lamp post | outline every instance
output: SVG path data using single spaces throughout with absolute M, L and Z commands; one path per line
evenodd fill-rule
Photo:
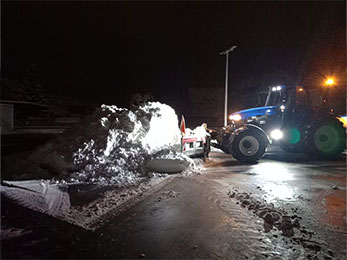
M 229 52 L 233 51 L 237 46 L 233 46 L 228 49 L 220 53 L 220 55 L 226 55 L 226 66 L 225 83 L 225 99 L 224 116 L 224 126 L 227 126 L 227 121 L 228 103 L 228 70 L 229 56 Z

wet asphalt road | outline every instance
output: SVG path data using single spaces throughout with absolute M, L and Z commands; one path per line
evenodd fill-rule
M 22 227 L 25 220 L 26 228 L 34 232 L 20 238 L 2 241 L 2 258 L 86 258 L 90 259 L 101 258 L 115 259 L 124 258 L 167 258 L 184 259 L 191 258 L 226 259 L 316 259 L 345 259 L 346 253 L 346 162 L 344 157 L 337 161 L 313 161 L 300 154 L 290 154 L 272 149 L 257 165 L 242 165 L 228 155 L 218 152 L 213 152 L 199 175 L 178 176 L 122 214 L 108 218 L 100 228 L 94 231 L 88 231 L 41 214 L 31 212 L 26 209 L 19 209 L 5 201 L 8 211 L 3 218 L 8 222 Z M 286 237 L 276 228 L 265 231 L 264 220 L 242 205 L 241 201 L 229 197 L 232 190 L 249 194 L 253 198 L 266 203 L 277 210 L 300 216 L 300 225 L 311 234 L 308 238 L 296 229 L 293 237 Z M 19 213 L 23 221 L 10 220 L 8 216 Z M 314 241 L 316 247 L 302 245 L 307 240 Z M 294 243 L 293 238 L 301 239 L 299 243 Z

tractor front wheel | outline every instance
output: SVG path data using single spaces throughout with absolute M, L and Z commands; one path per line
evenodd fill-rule
M 231 154 L 239 161 L 245 163 L 254 163 L 258 161 L 264 154 L 267 146 L 267 142 L 265 138 L 254 129 L 247 129 L 247 130 L 238 134 L 234 139 L 231 145 L 230 150 Z
M 334 159 L 339 157 L 341 153 L 344 149 L 346 145 L 346 136 L 345 129 L 339 121 L 330 119 L 325 121 L 318 122 L 308 129 L 306 141 L 306 150 L 307 154 L 314 158 L 319 159 Z

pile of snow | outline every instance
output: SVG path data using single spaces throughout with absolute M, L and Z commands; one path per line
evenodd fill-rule
M 174 150 L 167 149 L 163 149 L 156 153 L 152 155 L 152 156 L 151 160 L 149 160 L 145 167 L 146 167 L 147 171 L 152 172 L 175 173 L 181 172 L 187 169 L 196 167 L 195 166 L 194 161 L 187 156 Z
M 148 170 L 145 166 L 148 161 L 158 156 L 157 152 L 161 151 L 161 156 L 165 155 L 180 162 L 187 161 L 181 164 L 188 168 L 191 164 L 188 157 L 173 151 L 173 146 L 180 144 L 180 133 L 177 116 L 172 108 L 167 105 L 156 102 L 149 102 L 132 110 L 111 106 L 103 105 L 92 114 L 83 120 L 74 128 L 48 143 L 30 155 L 29 160 L 56 177 L 69 182 L 104 182 L 122 185 L 136 182 L 137 178 L 145 177 Z
M 152 115 L 149 125 L 149 129 L 145 136 L 141 141 L 142 145 L 147 148 L 148 151 L 152 153 L 161 149 L 166 146 L 172 146 L 180 142 L 180 131 L 178 127 L 178 120 L 174 110 L 170 106 L 162 104 L 158 102 L 154 103 L 150 103 L 146 106 L 142 107 L 147 113 L 150 113 L 152 108 L 160 109 L 154 116 Z
M 1 186 L 1 194 L 15 201 L 20 205 L 59 218 L 87 229 L 95 229 L 102 222 L 102 218 L 116 208 L 121 208 L 128 203 L 147 192 L 151 191 L 167 178 L 155 178 L 168 175 L 163 173 L 171 173 L 184 172 L 184 175 L 189 175 L 197 169 L 193 160 L 180 152 L 181 136 L 175 111 L 169 106 L 156 102 L 150 102 L 131 110 L 114 106 L 103 105 L 92 114 L 79 122 L 75 128 L 71 129 L 37 149 L 25 161 L 13 164 L 19 172 L 25 173 L 27 179 L 38 177 L 51 180 L 34 180 L 14 182 L 4 182 Z M 82 206 L 75 206 L 71 204 L 69 190 L 70 184 L 84 185 L 89 183 L 106 184 L 101 186 L 110 188 L 99 198 L 91 197 L 93 201 Z
M 206 137 L 210 135 L 206 130 L 206 125 L 205 123 L 200 126 L 199 126 L 194 129 L 186 128 L 186 133 L 185 138 L 196 138 L 201 139 L 205 141 Z

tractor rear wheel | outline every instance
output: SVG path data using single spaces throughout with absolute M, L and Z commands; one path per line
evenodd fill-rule
M 338 120 L 329 119 L 327 120 L 318 122 L 313 125 L 308 130 L 305 144 L 307 154 L 314 158 L 319 159 L 335 159 L 339 157 L 341 153 L 346 147 L 346 136 L 345 129 L 342 125 Z
M 238 134 L 233 141 L 231 145 L 230 150 L 234 158 L 235 158 L 241 162 L 248 163 L 254 163 L 258 161 L 264 154 L 267 146 L 267 142 L 263 136 L 253 129 L 247 129 L 247 130 Z

